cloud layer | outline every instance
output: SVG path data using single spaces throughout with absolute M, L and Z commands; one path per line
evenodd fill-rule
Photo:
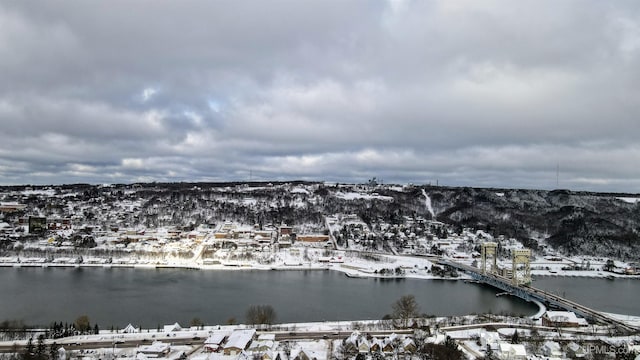
M 148 181 L 279 180 L 300 179 L 360 182 L 375 176 L 388 182 L 478 186 L 579 189 L 640 192 L 640 120 L 640 6 L 636 2 L 476 1 L 280 1 L 258 2 L 218 1 L 131 1 L 45 3 L 28 0 L 0 3 L 0 184 L 102 183 Z

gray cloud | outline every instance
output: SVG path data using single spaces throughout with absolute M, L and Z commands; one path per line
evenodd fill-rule
M 233 180 L 260 179 L 304 179 L 358 182 L 376 176 L 390 182 L 438 183 L 449 185 L 578 189 L 640 192 L 640 148 L 636 139 L 640 126 L 636 118 L 640 105 L 640 7 L 636 2 L 508 1 L 472 2 L 391 0 L 385 1 L 259 2 L 215 1 L 131 1 L 43 3 L 31 0 L 0 4 L 0 184 L 33 183 Z M 556 183 L 557 164 L 562 171 Z

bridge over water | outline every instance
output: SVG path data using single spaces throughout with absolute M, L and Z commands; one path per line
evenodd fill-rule
M 571 311 L 589 320 L 600 323 L 608 324 L 625 333 L 638 333 L 639 329 L 624 322 L 585 306 L 570 300 L 537 288 L 527 285 L 521 285 L 517 286 L 513 284 L 511 279 L 495 274 L 482 274 L 480 269 L 450 260 L 442 259 L 438 263 L 455 268 L 468 274 L 474 279 L 509 293 L 527 301 L 540 301 L 548 307 L 555 307 Z

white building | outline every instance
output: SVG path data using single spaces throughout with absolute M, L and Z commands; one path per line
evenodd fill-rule
M 543 355 L 550 357 L 562 357 L 562 352 L 559 343 L 552 341 L 545 341 L 542 346 L 542 347 L 541 351 Z
M 511 344 L 503 342 L 499 344 L 498 356 L 504 360 L 527 360 L 527 354 L 524 345 L 520 344 Z
M 163 331 L 166 332 L 170 332 L 181 331 L 182 329 L 182 327 L 177 322 L 171 325 L 166 325 L 163 327 Z

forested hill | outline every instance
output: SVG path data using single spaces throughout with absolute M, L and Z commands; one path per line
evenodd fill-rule
M 491 234 L 517 238 L 530 247 L 535 248 L 540 239 L 546 239 L 547 244 L 569 254 L 586 254 L 598 256 L 611 256 L 627 259 L 637 259 L 640 255 L 640 201 L 640 196 L 629 194 L 611 194 L 580 192 L 573 192 L 566 190 L 545 191 L 539 190 L 516 190 L 453 188 L 430 188 L 425 191 L 429 194 L 438 220 L 448 223 L 485 229 Z
M 0 201 L 27 204 L 25 211 L 3 215 L 0 222 L 11 223 L 21 216 L 34 215 L 71 218 L 76 223 L 106 228 L 115 226 L 126 227 L 142 226 L 146 227 L 179 226 L 185 228 L 230 221 L 259 226 L 284 223 L 313 230 L 324 229 L 324 216 L 335 214 L 356 214 L 375 231 L 381 223 L 400 224 L 407 218 L 434 219 L 451 225 L 452 231 L 459 232 L 462 227 L 483 230 L 495 236 L 502 235 L 518 239 L 531 248 L 544 244 L 570 254 L 585 254 L 623 259 L 638 259 L 640 252 L 640 195 L 583 192 L 530 190 L 378 185 L 348 185 L 305 182 L 268 183 L 157 183 L 99 186 L 82 184 L 58 186 L 16 186 L 0 188 Z

